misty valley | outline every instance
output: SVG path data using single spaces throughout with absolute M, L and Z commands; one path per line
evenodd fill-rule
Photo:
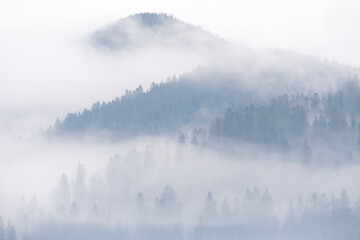
M 171 148 L 165 143 L 166 149 L 158 149 L 153 146 L 148 146 L 142 151 L 131 150 L 125 156 L 115 155 L 106 163 L 103 174 L 97 174 L 87 177 L 86 165 L 79 163 L 75 167 L 74 176 L 69 176 L 65 173 L 61 174 L 52 189 L 48 208 L 39 205 L 36 196 L 22 200 L 17 217 L 17 234 L 11 222 L 5 224 L 1 218 L 1 233 L 6 233 L 7 239 L 16 239 L 15 234 L 23 239 L 208 239 L 292 239 L 296 237 L 300 239 L 338 239 L 345 235 L 354 238 L 359 234 L 359 221 L 360 203 L 351 204 L 346 189 L 336 193 L 309 192 L 304 195 L 297 193 L 286 199 L 273 199 L 271 189 L 261 188 L 257 186 L 246 186 L 247 182 L 257 182 L 262 186 L 271 185 L 276 192 L 284 191 L 275 184 L 286 185 L 285 190 L 300 180 L 308 185 L 315 184 L 317 172 L 305 177 L 294 178 L 285 174 L 281 180 L 274 181 L 272 175 L 278 172 L 289 171 L 288 175 L 293 175 L 296 171 L 301 173 L 309 171 L 303 164 L 286 166 L 263 166 L 263 161 L 273 161 L 272 165 L 279 164 L 276 158 L 263 157 L 255 163 L 247 161 L 255 161 L 250 157 L 237 159 L 226 159 L 222 156 L 202 150 L 195 150 L 176 143 Z M 323 173 L 335 178 L 334 183 L 342 178 L 336 175 L 343 171 L 336 169 Z M 165 181 L 170 184 L 161 186 Z
M 17 121 L 11 119 L 2 129 L 0 156 L 0 240 L 79 240 L 83 239 L 186 240 L 278 239 L 321 240 L 360 239 L 360 93 L 359 68 L 282 50 L 257 51 L 221 38 L 199 27 L 162 13 L 141 13 L 132 15 L 95 31 L 81 40 L 90 56 L 101 59 L 102 64 L 115 64 L 111 71 L 123 71 L 126 79 L 126 70 L 117 67 L 116 63 L 132 62 L 125 66 L 141 72 L 147 63 L 153 71 L 168 74 L 166 79 L 154 79 L 149 73 L 137 82 L 129 76 L 129 87 L 107 91 L 95 101 L 87 99 L 86 104 L 68 105 L 62 113 L 43 115 L 41 129 L 33 129 L 40 117 L 19 114 Z M 190 70 L 170 75 L 162 64 L 151 64 L 152 57 L 157 62 L 157 53 L 166 59 L 175 57 L 178 65 L 198 61 Z M 14 133 L 13 128 L 24 130 L 23 134 Z M 106 85 L 106 80 L 97 79 L 101 84 Z M 30 129 L 31 134 L 25 135 L 25 129 Z

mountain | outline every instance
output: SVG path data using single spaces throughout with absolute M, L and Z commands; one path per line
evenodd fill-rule
M 156 59 L 156 53 L 160 52 L 170 57 L 180 57 L 180 53 L 188 52 L 193 53 L 181 60 L 186 62 L 188 57 L 201 56 L 201 64 L 205 65 L 207 73 L 201 72 L 201 76 L 207 75 L 209 82 L 221 79 L 232 79 L 257 92 L 272 92 L 272 95 L 278 95 L 285 92 L 289 93 L 304 92 L 310 89 L 318 91 L 322 90 L 326 91 L 335 89 L 341 86 L 345 79 L 354 74 L 360 73 L 360 69 L 334 62 L 279 49 L 264 51 L 256 51 L 240 44 L 225 40 L 198 27 L 182 21 L 170 15 L 162 13 L 140 13 L 129 16 L 96 31 L 90 35 L 90 41 L 96 49 L 112 53 L 118 53 L 124 51 L 142 51 L 152 49 L 151 53 Z M 192 79 L 197 78 L 198 71 L 194 72 Z M 164 81 L 160 79 L 156 82 Z
M 212 85 L 204 81 L 194 81 L 191 76 L 183 75 L 176 79 L 170 79 L 166 82 L 158 84 L 153 83 L 150 89 L 145 92 L 140 85 L 136 90 L 132 91 L 127 90 L 123 96 L 106 103 L 94 103 L 91 109 L 85 109 L 80 113 L 69 113 L 66 117 L 63 122 L 57 121 L 52 132 L 59 134 L 105 133 L 117 138 L 147 134 L 161 134 L 174 132 L 178 131 L 188 124 L 195 126 L 199 125 L 202 126 L 210 124 L 214 117 L 230 106 L 235 108 L 258 101 L 256 96 L 249 93 L 239 87 L 233 82 L 230 81 Z
M 277 145 L 286 148 L 290 144 L 298 144 L 305 139 L 311 139 L 315 136 L 330 136 L 323 133 L 331 133 L 332 138 L 337 138 L 339 133 L 351 136 L 345 141 L 355 148 L 356 130 L 360 115 L 358 104 L 360 100 L 360 89 L 356 75 L 360 69 L 286 51 L 278 50 L 263 52 L 253 51 L 223 40 L 199 28 L 183 22 L 166 14 L 143 13 L 129 16 L 108 27 L 95 32 L 92 36 L 95 45 L 113 52 L 138 49 L 158 45 L 163 45 L 180 48 L 217 45 L 211 52 L 216 60 L 205 66 L 196 68 L 192 71 L 182 74 L 177 78 L 169 79 L 164 83 L 160 78 L 158 83 L 153 83 L 149 89 L 145 90 L 140 86 L 132 91 L 128 89 L 124 95 L 106 103 L 95 102 L 91 109 L 85 109 L 81 112 L 69 113 L 63 121 L 57 120 L 49 133 L 56 136 L 61 135 L 80 136 L 85 134 L 104 135 L 113 139 L 143 135 L 153 135 L 172 134 L 197 128 L 206 129 L 211 139 L 229 139 L 246 142 Z M 184 140 L 184 134 L 179 139 Z
M 147 47 L 171 47 L 187 49 L 209 50 L 223 46 L 226 41 L 206 31 L 199 27 L 181 21 L 171 15 L 169 15 L 162 13 L 139 13 L 120 20 L 91 34 L 90 38 L 90 42 L 96 47 L 112 51 L 135 50 L 140 50 Z

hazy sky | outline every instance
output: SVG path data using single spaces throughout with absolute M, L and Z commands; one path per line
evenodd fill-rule
M 190 70 L 202 61 L 191 56 L 171 57 L 154 52 L 140 57 L 130 56 L 116 61 L 80 46 L 84 36 L 103 26 L 134 13 L 143 12 L 164 12 L 190 23 L 201 26 L 205 29 L 222 37 L 233 41 L 242 43 L 256 49 L 273 48 L 281 48 L 312 55 L 360 67 L 360 59 L 357 55 L 360 51 L 360 29 L 358 25 L 360 21 L 360 0 L 323 0 L 313 1 L 309 0 L 293 1 L 284 0 L 220 1 L 209 0 L 193 1 L 188 0 L 176 1 L 157 0 L 153 1 L 137 0 L 127 1 L 105 0 L 98 1 L 72 0 L 0 0 L 0 122 L 9 122 L 15 118 L 19 121 L 25 121 L 18 115 L 27 114 L 26 122 L 32 119 L 35 127 L 46 126 L 58 116 L 62 119 L 67 112 L 79 111 L 86 107 L 90 107 L 94 101 L 107 101 L 122 95 L 126 88 L 132 89 L 141 84 L 148 84 L 152 81 L 163 81 L 168 76 Z M 142 67 L 142 71 L 137 71 L 139 63 Z M 43 113 L 49 117 L 44 121 Z
M 181 19 L 199 25 L 225 38 L 244 43 L 255 48 L 264 47 L 277 47 L 334 59 L 340 62 L 360 66 L 360 60 L 358 56 L 360 37 L 360 2 L 356 0 L 320 0 L 316 1 L 308 0 L 295 1 L 283 0 L 263 0 L 243 1 L 225 0 L 221 1 L 209 0 L 192 1 L 188 0 L 176 1 L 157 0 L 153 1 L 138 0 L 128 1 L 104 0 L 100 1 L 68 0 L 59 1 L 51 0 L 0 0 L 0 24 L 3 34 L 10 34 L 24 29 L 30 34 L 36 34 L 33 30 L 46 30 L 50 27 L 54 29 L 67 28 L 75 30 L 82 29 L 86 26 L 91 28 L 105 24 L 134 13 L 147 11 L 152 12 L 164 12 L 172 14 Z

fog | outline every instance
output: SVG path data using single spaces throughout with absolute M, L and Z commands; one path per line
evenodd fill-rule
M 205 205 L 206 196 L 210 190 L 216 203 L 216 208 L 220 211 L 222 202 L 225 198 L 229 201 L 231 209 L 235 208 L 234 201 L 239 198 L 241 204 L 245 204 L 246 189 L 256 187 L 261 194 L 267 189 L 271 197 L 275 216 L 282 225 L 288 213 L 290 199 L 296 201 L 300 195 L 304 200 L 314 193 L 337 197 L 345 188 L 349 197 L 349 207 L 354 207 L 360 193 L 358 187 L 355 183 L 359 181 L 360 168 L 358 164 L 339 167 L 312 168 L 295 161 L 292 156 L 285 157 L 277 152 L 267 150 L 250 144 L 237 146 L 237 154 L 224 154 L 210 149 L 193 146 L 188 144 L 183 145 L 169 139 L 152 137 L 117 143 L 80 143 L 73 140 L 45 142 L 40 139 L 36 140 L 2 143 L 3 149 L 1 153 L 2 167 L 0 172 L 2 196 L 1 201 L 2 215 L 6 220 L 11 219 L 17 228 L 19 235 L 27 231 L 37 234 L 38 229 L 30 226 L 37 226 L 47 219 L 48 214 L 60 221 L 73 221 L 91 224 L 133 226 L 140 226 L 136 214 L 136 204 L 138 193 L 142 193 L 147 209 L 156 208 L 156 199 L 161 197 L 164 187 L 168 185 L 175 191 L 177 201 L 181 203 L 180 225 L 189 235 L 197 225 Z M 77 186 L 80 163 L 84 165 L 84 186 L 86 193 L 85 199 L 81 200 L 78 190 L 71 190 L 71 199 L 77 199 L 77 215 L 71 214 L 71 202 L 65 202 L 65 210 L 59 210 L 56 204 L 63 204 L 62 195 L 53 194 L 62 189 L 60 184 L 61 174 L 65 173 L 72 189 Z M 143 224 L 163 225 L 153 212 L 151 221 Z M 91 220 L 93 204 L 96 204 L 98 212 L 95 219 Z M 29 221 L 36 221 L 26 227 L 24 220 L 25 215 Z M 145 215 L 140 219 L 147 221 Z M 32 201 L 35 194 L 36 202 Z
M 1 109 L 2 129 L 19 129 L 23 133 L 25 129 L 24 122 L 29 126 L 32 121 L 32 129 L 41 127 L 45 128 L 58 117 L 63 118 L 66 113 L 79 111 L 97 101 L 108 101 L 122 95 L 126 89 L 133 89 L 140 85 L 147 89 L 152 82 L 165 81 L 167 77 L 181 74 L 187 72 L 200 65 L 205 65 L 210 62 L 223 63 L 228 69 L 232 62 L 235 69 L 240 67 L 246 70 L 252 70 L 248 74 L 246 84 L 255 81 L 259 72 L 266 72 L 280 66 L 286 72 L 297 75 L 298 81 L 305 81 L 306 75 L 300 71 L 312 71 L 307 67 L 302 66 L 304 60 L 295 53 L 289 56 L 294 61 L 287 61 L 288 57 L 280 57 L 272 52 L 258 54 L 242 46 L 235 51 L 236 47 L 213 49 L 206 51 L 200 51 L 197 47 L 186 50 L 174 47 L 179 39 L 172 39 L 173 47 L 150 46 L 140 51 L 123 52 L 116 54 L 94 50 L 88 41 L 89 35 L 97 30 L 105 27 L 116 22 L 122 14 L 113 18 L 96 15 L 89 17 L 88 12 L 83 12 L 77 16 L 74 9 L 64 16 L 61 15 L 69 5 L 65 3 L 53 6 L 43 5 L 49 8 L 48 12 L 40 6 L 44 2 L 38 2 L 31 7 L 26 5 L 19 9 L 16 3 L 3 2 L 2 19 L 3 30 L 1 34 L 1 79 Z M 320 76 L 321 80 L 327 79 L 327 82 L 313 81 L 305 86 L 320 86 L 325 89 L 336 86 L 328 77 L 339 79 L 354 74 L 354 70 L 342 69 L 340 75 L 335 68 L 331 68 L 332 72 L 325 76 Z M 310 64 L 312 68 L 321 61 L 322 56 L 306 59 L 304 64 Z M 270 92 L 280 85 L 291 84 L 298 92 L 300 83 L 278 83 L 266 91 Z M 180 37 L 188 34 L 189 41 L 196 41 L 193 33 L 184 31 Z M 248 67 L 249 62 L 259 62 L 254 66 Z M 138 42 L 148 42 L 145 35 L 145 39 L 137 39 Z M 16 17 L 17 12 L 22 13 L 23 17 Z M 90 9 L 95 9 L 96 4 L 92 4 Z M 140 65 L 143 71 L 137 71 Z M 22 125 L 15 128 L 14 124 Z M 251 42 L 246 44 L 251 47 Z
M 358 127 L 359 114 L 356 106 L 357 92 L 343 101 L 342 96 L 351 93 L 345 86 L 351 80 L 357 90 L 359 68 L 337 63 L 331 58 L 353 65 L 359 65 L 347 49 L 330 51 L 336 44 L 324 49 L 302 45 L 291 37 L 288 44 L 280 41 L 282 26 L 273 29 L 272 47 L 289 48 L 293 51 L 277 50 L 254 50 L 269 44 L 255 39 L 252 34 L 260 29 L 256 23 L 251 31 L 232 34 L 229 30 L 238 21 L 220 22 L 209 21 L 202 27 L 221 36 L 216 36 L 193 25 L 206 21 L 192 13 L 186 14 L 184 8 L 173 12 L 191 23 L 178 22 L 173 26 L 162 26 L 154 29 L 127 22 L 126 30 L 130 37 L 130 47 L 120 48 L 116 40 L 112 48 L 94 42 L 94 34 L 104 31 L 104 40 L 121 38 L 116 29 L 117 20 L 134 12 L 138 7 L 115 11 L 91 2 L 81 13 L 82 1 L 72 8 L 69 2 L 60 3 L 37 1 L 32 7 L 23 1 L 9 2 L 5 1 L 0 4 L 1 11 L 0 55 L 0 240 L 5 225 L 6 239 L 11 240 L 15 231 L 18 239 L 92 239 L 104 233 L 105 239 L 210 239 L 237 239 L 241 236 L 256 239 L 267 236 L 271 239 L 287 239 L 309 230 L 308 239 L 325 239 L 326 228 L 332 224 L 341 226 L 334 229 L 333 240 L 345 233 L 353 234 L 349 239 L 357 239 L 360 208 L 358 183 L 360 178 Z M 58 117 L 61 125 L 67 122 L 69 113 L 81 113 L 86 108 L 94 112 L 106 107 L 105 103 L 94 108 L 94 102 L 108 102 L 125 95 L 122 101 L 136 101 L 137 97 L 152 93 L 156 96 L 156 89 L 175 82 L 186 82 L 185 90 L 169 89 L 185 96 L 171 106 L 169 112 L 180 111 L 175 107 L 188 106 L 180 100 L 192 100 L 192 95 L 185 91 L 188 86 L 205 87 L 210 91 L 226 95 L 223 103 L 209 104 L 199 103 L 201 107 L 175 125 L 154 127 L 147 132 L 130 119 L 130 132 L 126 138 L 115 138 L 101 128 L 101 119 L 119 118 L 115 110 L 99 119 L 100 124 L 81 133 L 79 138 L 64 134 L 60 130 L 76 133 L 76 129 L 57 128 L 55 121 Z M 226 132 L 228 108 L 233 107 L 235 116 L 242 116 L 240 111 L 251 105 L 263 110 L 285 93 L 297 99 L 288 109 L 304 104 L 308 115 L 304 122 L 308 127 L 304 134 L 281 140 L 281 147 L 262 142 L 255 132 L 252 140 L 231 138 L 235 127 Z M 327 111 L 333 114 L 331 106 L 345 127 L 339 130 L 333 119 L 324 120 L 327 133 L 319 141 L 313 132 L 315 120 Z M 150 119 L 132 113 L 130 109 L 127 113 L 146 123 L 156 120 L 156 116 Z M 246 45 L 236 44 L 240 36 L 255 42 Z M 215 134 L 217 120 L 225 125 L 223 132 Z M 201 139 L 193 138 L 197 128 Z M 323 59 L 326 49 L 331 60 Z M 326 31 L 319 41 L 331 35 Z M 335 100 L 324 99 L 332 93 Z M 313 107 L 315 92 L 319 98 Z M 128 105 L 140 109 L 141 104 Z M 159 106 L 151 102 L 150 106 L 155 109 Z M 205 103 L 211 100 L 204 94 Z M 167 111 L 160 108 L 160 116 Z M 211 16 L 212 10 L 203 16 Z M 211 1 L 210 6 L 218 6 Z
M 108 101 L 124 94 L 126 89 L 132 89 L 142 85 L 147 89 L 152 82 L 164 81 L 168 77 L 192 70 L 196 66 L 208 63 L 205 57 L 195 52 L 179 50 L 175 48 L 166 48 L 152 47 L 136 51 L 113 54 L 95 50 L 88 41 L 89 35 L 96 30 L 96 25 L 81 27 L 66 24 L 58 26 L 44 25 L 20 25 L 13 28 L 7 28 L 2 32 L 1 49 L 1 83 L 0 87 L 1 129 L 18 131 L 18 134 L 30 133 L 40 128 L 47 128 L 58 117 L 63 118 L 66 113 L 80 110 L 86 107 L 90 107 L 93 102 L 100 101 Z

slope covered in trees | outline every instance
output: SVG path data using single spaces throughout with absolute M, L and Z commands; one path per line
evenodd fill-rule
M 149 90 L 145 90 L 140 86 L 135 90 L 126 92 L 124 96 L 105 103 L 95 102 L 91 109 L 86 109 L 81 112 L 68 114 L 63 121 L 56 121 L 50 133 L 62 135 L 80 135 L 87 133 L 103 134 L 116 139 L 128 136 L 137 136 L 143 134 L 153 134 L 176 133 L 188 127 L 210 128 L 212 136 L 228 137 L 253 142 L 281 142 L 293 137 L 303 136 L 313 124 L 313 117 L 317 118 L 313 128 L 320 128 L 325 116 L 327 127 L 334 129 L 341 125 L 341 114 L 346 110 L 346 118 L 352 114 L 356 119 L 356 101 L 349 102 L 341 108 L 331 106 L 331 117 L 328 109 L 331 104 L 326 102 L 327 113 L 320 108 L 325 107 L 323 98 L 339 87 L 339 83 L 343 82 L 349 74 L 357 73 L 358 69 L 284 51 L 256 52 L 219 38 L 209 33 L 166 14 L 150 13 L 139 13 L 120 20 L 116 23 L 97 31 L 90 36 L 94 46 L 105 48 L 112 52 L 123 50 L 149 48 L 154 44 L 163 47 L 169 46 L 190 51 L 200 48 L 206 48 L 211 60 L 206 67 L 201 67 L 170 81 L 152 84 Z M 354 98 L 358 93 L 357 84 L 355 88 L 342 94 L 344 98 Z M 311 103 L 312 94 L 308 93 L 309 89 L 318 92 L 319 102 Z M 322 107 L 310 108 L 310 104 L 318 104 Z M 223 120 L 221 116 L 230 107 Z M 218 116 L 217 121 L 210 127 L 210 123 L 215 120 Z
M 149 48 L 154 43 L 165 46 L 174 46 L 192 51 L 190 46 L 202 45 L 210 50 L 211 60 L 208 65 L 200 67 L 165 82 L 153 83 L 149 89 L 145 90 L 140 86 L 132 91 L 127 90 L 124 95 L 106 103 L 95 102 L 91 108 L 75 113 L 70 113 L 62 120 L 57 120 L 47 133 L 51 136 L 80 136 L 95 135 L 115 140 L 146 135 L 159 136 L 169 135 L 180 143 L 219 148 L 221 141 L 226 145 L 228 140 L 235 144 L 248 143 L 259 146 L 272 147 L 284 153 L 293 153 L 304 162 L 309 163 L 316 154 L 318 159 L 332 159 L 332 162 L 356 160 L 360 143 L 359 137 L 360 91 L 358 79 L 354 77 L 359 69 L 285 51 L 256 52 L 219 39 L 197 27 L 192 26 L 165 14 L 143 13 L 129 16 L 110 26 L 99 30 L 92 35 L 93 44 L 106 48 L 112 52 L 127 49 Z
M 158 84 L 153 83 L 148 91 L 143 91 L 141 86 L 133 91 L 126 91 L 124 96 L 107 103 L 94 103 L 91 109 L 86 109 L 81 113 L 71 113 L 67 115 L 63 122 L 57 121 L 50 132 L 54 134 L 79 134 L 104 132 L 115 138 L 145 134 L 154 134 L 175 133 L 179 131 L 185 126 L 194 126 L 209 129 L 211 137 L 220 139 L 224 137 L 248 142 L 281 145 L 297 139 L 333 137 L 337 134 L 346 134 L 351 138 L 357 139 L 360 110 L 360 87 L 356 77 L 348 81 L 339 89 L 335 92 L 326 92 L 320 93 L 312 91 L 306 93 L 286 94 L 266 100 L 253 90 L 249 90 L 232 80 L 226 81 L 220 81 L 214 84 L 207 84 L 206 77 L 200 77 L 196 81 L 188 75 L 184 75 L 179 78 Z
M 152 84 L 150 89 L 144 92 L 141 86 L 133 91 L 126 91 L 125 95 L 110 102 L 101 104 L 98 102 L 94 104 L 91 109 L 86 109 L 81 113 L 71 113 L 66 116 L 65 120 L 61 123 L 57 121 L 54 126 L 52 132 L 62 134 L 84 133 L 94 131 L 109 133 L 113 137 L 117 137 L 132 136 L 140 134 L 158 134 L 177 131 L 184 125 L 198 121 L 203 124 L 212 120 L 213 113 L 219 113 L 224 109 L 230 106 L 237 107 L 237 105 L 250 104 L 256 97 L 252 96 L 240 89 L 232 82 L 215 86 L 207 84 L 203 82 L 196 82 L 187 80 L 185 75 L 179 79 L 157 84 Z
M 266 104 L 256 107 L 253 105 L 237 110 L 228 109 L 223 115 L 215 120 L 210 129 L 210 135 L 215 138 L 220 138 L 224 137 L 242 141 L 260 143 L 280 145 L 285 148 L 291 142 L 298 139 L 328 139 L 340 138 L 344 141 L 353 143 L 349 147 L 358 144 L 360 125 L 360 87 L 357 78 L 352 79 L 354 80 L 349 80 L 343 87 L 334 93 L 330 93 L 322 95 L 316 92 L 308 94 L 285 95 L 272 99 Z

